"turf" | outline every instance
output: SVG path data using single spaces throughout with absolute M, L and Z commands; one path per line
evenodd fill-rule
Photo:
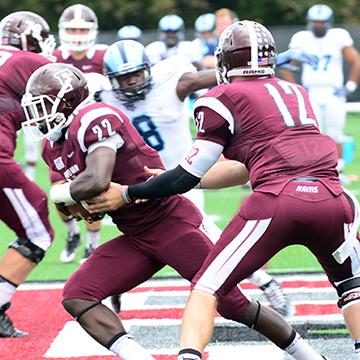
M 69 264 L 64 264 L 59 261 L 59 255 L 65 244 L 66 230 L 56 213 L 53 205 L 49 203 L 51 221 L 56 233 L 53 245 L 49 250 L 45 258 L 31 274 L 28 279 L 31 280 L 63 280 L 68 278 L 76 269 L 84 249 L 85 241 L 82 244 L 75 263 Z M 224 227 L 235 213 L 244 197 L 250 194 L 250 190 L 237 187 L 218 191 L 206 191 L 206 209 L 209 214 L 214 215 L 219 226 Z M 304 247 L 298 246 L 292 246 L 285 249 L 278 254 L 269 262 L 268 267 L 271 272 L 278 273 L 287 272 L 320 271 L 320 267 L 314 257 Z M 346 133 L 354 137 L 356 144 L 360 144 L 360 114 L 349 114 L 347 120 Z M 46 167 L 41 161 L 38 167 L 36 181 L 42 188 L 48 191 L 49 187 L 48 173 Z M 3 253 L 10 241 L 15 239 L 15 235 L 3 224 L 0 223 L 0 232 L 1 236 L 0 253 Z M 353 162 L 347 166 L 346 173 L 360 175 L 360 150 L 357 145 L 355 148 L 355 157 Z M 114 226 L 106 225 L 102 227 L 101 236 L 101 243 L 120 234 Z M 22 135 L 20 135 L 18 149 L 15 157 L 22 163 L 23 156 Z M 176 272 L 169 268 L 165 268 L 157 276 L 176 276 Z M 360 181 L 355 181 L 348 188 L 355 190 L 355 195 L 360 196 Z M 84 224 L 81 224 L 82 233 L 85 237 Z

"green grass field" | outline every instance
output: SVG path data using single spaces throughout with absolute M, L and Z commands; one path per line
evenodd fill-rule
M 28 279 L 33 281 L 44 280 L 65 280 L 77 269 L 86 241 L 83 241 L 75 263 L 69 264 L 60 263 L 59 256 L 65 244 L 65 240 L 67 233 L 65 228 L 56 213 L 53 205 L 49 203 L 51 221 L 55 231 L 55 239 L 45 258 L 31 274 Z M 239 187 L 215 191 L 206 191 L 206 211 L 210 214 L 216 216 L 218 225 L 223 228 L 229 221 L 238 209 L 242 199 L 250 193 L 250 190 L 240 188 Z M 269 270 L 274 273 L 304 271 L 320 271 L 320 267 L 314 257 L 303 246 L 292 246 L 283 250 L 272 259 L 268 265 Z M 347 166 L 346 173 L 360 175 L 360 149 L 358 145 L 360 142 L 360 114 L 350 114 L 347 119 L 346 134 L 353 136 L 356 142 L 354 162 Z M 10 242 L 15 239 L 15 235 L 4 225 L 0 222 L 0 232 L 1 236 L 0 249 L 1 255 Z M 46 192 L 49 188 L 48 172 L 41 160 L 38 167 L 36 181 Z M 101 231 L 101 242 L 104 242 L 114 237 L 119 233 L 115 226 L 105 225 Z M 360 194 L 360 181 L 355 181 L 348 187 L 353 190 L 358 197 Z M 18 149 L 15 157 L 21 162 L 23 155 L 23 149 L 20 135 Z M 170 268 L 165 268 L 157 276 L 173 276 L 177 274 Z M 85 236 L 84 225 L 83 222 L 81 225 L 83 237 Z

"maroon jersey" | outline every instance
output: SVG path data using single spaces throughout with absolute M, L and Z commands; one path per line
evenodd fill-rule
M 305 90 L 301 86 L 274 77 L 262 79 L 247 80 L 216 86 L 195 102 L 195 114 L 198 127 L 198 139 L 211 141 L 223 145 L 225 157 L 243 162 L 249 171 L 251 184 L 255 191 L 271 192 L 277 195 L 290 180 L 298 177 L 311 176 L 319 178 L 333 193 L 338 194 L 342 192 L 337 176 L 337 155 L 335 143 L 328 137 L 321 134 L 318 129 L 316 119 Z
M 95 45 L 88 50 L 85 57 L 80 60 L 75 60 L 71 55 L 69 51 L 65 48 L 59 48 L 55 50 L 53 54 L 56 58 L 57 62 L 71 64 L 85 73 L 96 73 L 103 74 L 103 58 L 108 45 Z
M 43 141 L 42 154 L 43 158 L 52 171 L 59 173 L 63 178 L 68 180 L 73 179 L 86 168 L 86 159 L 88 152 L 94 145 L 109 138 L 119 137 L 121 144 L 117 151 L 116 160 L 112 177 L 112 181 L 122 184 L 133 184 L 144 181 L 149 177 L 143 169 L 144 165 L 154 168 L 164 168 L 156 151 L 147 145 L 126 116 L 120 111 L 114 107 L 103 103 L 91 103 L 82 108 L 74 118 L 63 140 L 56 142 L 51 142 L 47 140 Z M 120 230 L 127 234 L 136 234 L 144 232 L 156 224 L 169 214 L 180 201 L 180 195 L 162 200 L 149 201 L 141 204 L 130 204 L 109 214 Z
M 21 124 L 25 119 L 25 115 L 20 104 L 21 98 L 25 91 L 27 80 L 34 71 L 41 66 L 51 61 L 41 55 L 31 52 L 18 50 L 14 48 L 6 47 L 0 47 L 0 145 L 0 162 L 8 162 L 13 156 L 16 145 L 16 132 L 21 128 Z

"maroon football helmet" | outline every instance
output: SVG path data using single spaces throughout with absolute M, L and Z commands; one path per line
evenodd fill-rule
M 30 77 L 27 83 L 26 90 L 21 103 L 27 119 L 21 124 L 25 131 L 36 141 L 46 138 L 50 140 L 56 141 L 63 135 L 63 130 L 69 126 L 74 116 L 74 112 L 77 107 L 88 102 L 90 98 L 86 79 L 80 70 L 69 64 L 53 63 L 44 65 L 36 70 Z
M 60 17 L 58 25 L 59 29 L 59 37 L 61 45 L 65 45 L 68 50 L 80 52 L 88 49 L 95 44 L 98 30 L 98 21 L 96 15 L 92 9 L 87 6 L 80 4 L 75 4 L 65 9 Z
M 55 46 L 55 41 L 53 36 L 49 34 L 50 30 L 48 23 L 40 16 L 35 13 L 27 11 L 19 11 L 10 14 L 1 20 L 0 24 L 1 44 L 4 45 L 9 45 L 17 48 L 21 50 L 25 50 L 37 53 L 51 54 Z
M 275 55 L 275 42 L 272 35 L 268 29 L 259 23 L 247 20 L 243 20 L 235 23 L 226 28 L 220 36 L 219 43 L 215 53 L 217 60 L 216 68 L 218 83 L 228 83 L 231 76 L 265 76 L 274 75 Z

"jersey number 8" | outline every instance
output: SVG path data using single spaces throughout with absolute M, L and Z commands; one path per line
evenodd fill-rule
M 146 115 L 142 115 L 134 118 L 132 120 L 133 125 L 146 143 L 148 145 L 157 151 L 161 151 L 164 147 L 164 142 L 159 133 L 155 125 L 150 117 Z

